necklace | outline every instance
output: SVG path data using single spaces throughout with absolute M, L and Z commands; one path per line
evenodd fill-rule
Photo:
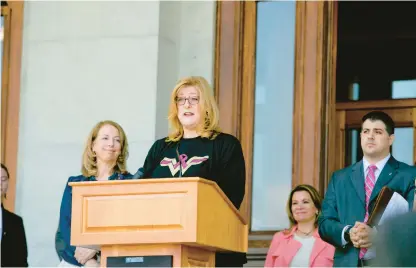
M 304 232 L 299 229 L 297 229 L 297 231 L 306 236 L 309 236 L 315 229 L 316 228 L 312 229 L 312 230 L 308 232 Z

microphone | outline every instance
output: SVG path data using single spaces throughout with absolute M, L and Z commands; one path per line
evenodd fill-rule
M 142 167 L 140 168 L 139 168 L 137 172 L 134 174 L 132 179 L 139 179 L 143 178 L 144 173 L 144 169 Z
M 182 177 L 182 164 L 179 151 L 180 141 L 179 141 L 177 145 L 176 151 L 179 163 L 180 170 L 179 177 Z

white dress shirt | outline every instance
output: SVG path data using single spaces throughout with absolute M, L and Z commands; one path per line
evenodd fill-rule
M 376 184 L 378 178 L 389 159 L 390 159 L 391 155 L 390 154 L 375 164 L 377 168 L 375 171 L 375 182 Z M 373 259 L 375 256 L 375 252 L 374 248 L 370 247 L 366 253 L 363 258 L 365 260 Z M 369 166 L 371 165 L 365 157 L 364 156 L 363 160 L 364 180 L 367 176 L 369 171 Z M 344 238 L 344 234 L 346 230 L 351 225 L 348 225 L 343 228 L 342 233 L 342 244 L 344 247 L 347 243 Z
M 389 155 L 375 164 L 377 168 L 375 171 L 375 182 L 377 182 L 377 180 L 381 172 L 388 161 L 390 159 L 391 155 L 389 153 Z M 368 161 L 364 156 L 363 161 L 363 165 L 365 174 L 365 178 L 368 175 L 369 169 L 368 169 L 371 164 Z

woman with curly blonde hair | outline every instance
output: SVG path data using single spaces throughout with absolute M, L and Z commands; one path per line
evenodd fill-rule
M 214 98 L 213 91 L 207 81 L 201 77 L 190 77 L 180 80 L 173 90 L 170 99 L 170 103 L 168 119 L 170 126 L 170 133 L 167 140 L 170 141 L 178 141 L 186 135 L 189 135 L 191 131 L 193 135 L 198 135 L 205 138 L 214 139 L 220 133 L 219 122 L 219 110 Z M 179 113 L 184 110 L 186 111 L 193 108 L 197 109 L 196 117 L 188 116 L 184 116 Z M 187 103 L 184 97 L 180 97 L 179 95 L 185 95 L 189 91 L 190 98 Z
M 219 126 L 219 111 L 214 97 L 213 90 L 204 78 L 195 76 L 181 79 L 174 88 L 171 95 L 168 119 L 170 126 L 170 132 L 168 136 L 155 142 L 148 153 L 143 167 L 144 171 L 143 178 L 192 177 L 200 177 L 210 180 L 215 181 L 238 210 L 245 194 L 245 164 L 241 144 L 236 137 L 221 132 Z M 245 253 L 217 253 L 215 261 L 217 267 L 242 267 L 246 260 Z
M 116 180 L 131 179 L 132 175 L 126 171 L 126 162 L 128 155 L 128 145 L 127 138 L 124 131 L 120 125 L 112 121 L 108 120 L 97 123 L 89 134 L 84 151 L 81 171 L 82 175 L 70 177 L 65 188 L 60 209 L 59 232 L 62 239 L 63 248 L 61 252 L 61 256 L 62 260 L 59 266 L 63 267 L 76 266 L 98 266 L 97 257 L 97 251 L 90 249 L 79 247 L 70 246 L 71 226 L 72 188 L 68 185 L 70 182 Z

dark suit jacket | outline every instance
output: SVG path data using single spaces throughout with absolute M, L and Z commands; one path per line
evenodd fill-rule
M 359 250 L 350 243 L 343 247 L 341 238 L 343 228 L 347 225 L 354 225 L 356 221 L 364 222 L 365 213 L 365 199 L 363 162 L 361 161 L 344 169 L 334 172 L 328 187 L 322 206 L 322 212 L 319 218 L 319 233 L 322 239 L 336 247 L 334 258 L 334 266 L 353 266 L 357 267 L 359 256 Z M 413 206 L 415 188 L 416 168 L 396 160 L 391 156 L 378 178 L 370 198 L 369 209 L 370 215 L 374 208 L 375 202 L 378 195 L 383 186 L 387 186 L 402 195 L 408 202 L 411 209 Z
M 380 226 L 377 237 L 376 246 L 378 256 L 372 266 L 381 267 L 379 266 L 396 267 L 416 267 L 416 259 L 415 255 L 416 245 L 416 212 L 412 212 L 393 219 Z
M 2 209 L 3 214 L 2 217 L 3 221 L 2 225 L 3 231 L 1 243 L 1 267 L 28 267 L 27 259 L 28 255 L 26 239 L 24 227 L 22 218 L 15 214 L 10 212 L 3 208 Z

